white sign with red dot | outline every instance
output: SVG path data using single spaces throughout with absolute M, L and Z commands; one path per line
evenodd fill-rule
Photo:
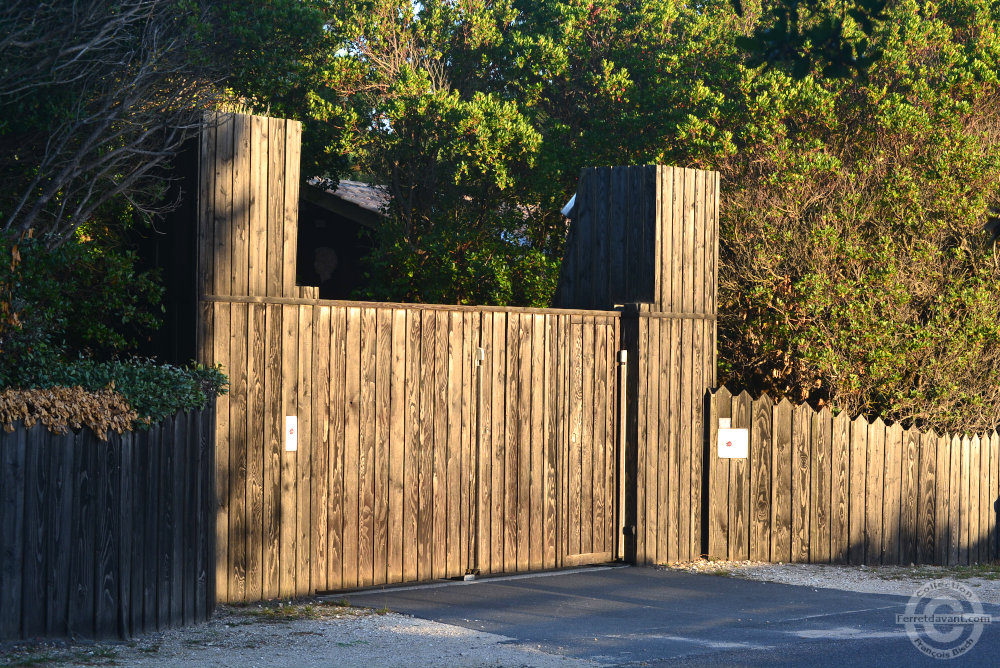
M 718 456 L 721 458 L 748 458 L 748 429 L 730 428 L 730 419 L 726 419 L 720 418 L 720 427 L 718 433 Z
M 285 450 L 289 452 L 297 451 L 297 437 L 298 433 L 297 426 L 297 416 L 285 416 Z

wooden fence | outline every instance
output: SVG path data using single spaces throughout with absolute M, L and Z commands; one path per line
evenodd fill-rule
M 616 439 L 618 313 L 421 306 L 265 298 L 205 297 L 203 317 L 213 349 L 203 351 L 203 361 L 223 364 L 230 374 L 231 394 L 218 402 L 218 480 L 217 589 L 220 600 L 249 601 L 398 582 L 457 576 L 473 570 L 494 574 L 613 559 L 619 532 Z M 297 451 L 286 450 L 282 428 L 284 417 L 295 415 L 298 423 Z
M 55 436 L 39 425 L 27 430 L 18 423 L 12 432 L 0 432 L 0 640 L 66 636 L 127 638 L 135 634 L 208 619 L 214 607 L 214 559 L 213 416 L 211 411 L 180 414 L 147 431 L 111 435 L 103 442 L 88 430 Z
M 833 417 L 827 408 L 817 412 L 805 405 L 793 406 L 785 400 L 775 404 L 767 395 L 755 400 L 745 393 L 733 397 L 724 387 L 707 399 L 709 435 L 706 452 L 707 486 L 708 555 L 713 558 L 792 562 L 875 564 L 970 564 L 1000 558 L 997 540 L 997 505 L 1000 494 L 1000 438 L 996 432 L 972 436 L 940 435 L 859 418 L 852 421 L 844 414 Z M 717 457 L 718 419 L 729 417 L 733 427 L 749 429 L 749 458 L 724 459 Z

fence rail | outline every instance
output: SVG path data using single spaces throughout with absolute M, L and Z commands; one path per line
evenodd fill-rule
M 0 432 L 0 641 L 68 635 L 90 638 L 127 638 L 135 634 L 208 619 L 214 607 L 213 546 L 214 499 L 213 414 L 209 410 L 170 417 L 150 430 L 110 436 L 102 442 L 90 430 L 54 436 L 39 424 L 27 430 L 18 422 L 12 432 Z
M 707 399 L 709 435 L 706 452 L 707 486 L 708 555 L 713 558 L 824 563 L 880 564 L 969 564 L 1000 559 L 997 531 L 997 505 L 1000 494 L 1000 436 L 995 432 L 973 436 L 941 435 L 858 418 L 852 421 L 844 413 L 835 417 L 826 408 L 818 412 L 805 405 L 793 406 L 785 400 L 775 404 L 767 395 L 755 400 L 745 393 L 733 396 L 724 387 Z M 749 458 L 723 459 L 718 456 L 718 418 L 731 418 L 733 428 L 749 428 Z

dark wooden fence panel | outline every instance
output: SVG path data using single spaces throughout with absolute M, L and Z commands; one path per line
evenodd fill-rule
M 707 399 L 709 432 L 706 444 L 708 466 L 706 514 L 709 520 L 707 548 L 711 558 L 828 563 L 905 564 L 969 564 L 1000 559 L 997 532 L 998 472 L 997 447 L 1000 441 L 997 433 L 967 436 L 940 436 L 860 418 L 854 420 L 782 401 L 776 405 L 766 396 L 753 400 L 746 392 L 734 397 L 723 387 Z M 732 427 L 750 429 L 749 459 L 719 459 L 717 452 L 718 418 L 733 417 Z M 738 497 L 750 486 L 749 515 Z
M 213 412 L 209 411 L 178 415 L 149 430 L 118 435 L 113 433 L 103 442 L 88 430 L 55 436 L 39 425 L 26 430 L 19 422 L 12 432 L 0 432 L 0 640 L 73 635 L 88 638 L 127 637 L 148 631 L 206 620 L 216 603 L 209 576 L 214 558 Z
M 691 314 L 716 313 L 716 286 L 719 173 L 664 165 L 584 168 L 581 173 L 554 306 L 569 308 L 605 309 L 624 304 L 649 303 L 654 311 Z

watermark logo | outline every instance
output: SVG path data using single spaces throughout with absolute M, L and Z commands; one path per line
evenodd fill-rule
M 896 623 L 903 625 L 912 644 L 924 654 L 936 659 L 952 659 L 967 653 L 975 646 L 982 634 L 985 625 L 992 622 L 991 616 L 984 613 L 982 603 L 971 588 L 955 581 L 941 580 L 928 583 L 917 590 L 909 600 L 903 614 L 896 614 Z

